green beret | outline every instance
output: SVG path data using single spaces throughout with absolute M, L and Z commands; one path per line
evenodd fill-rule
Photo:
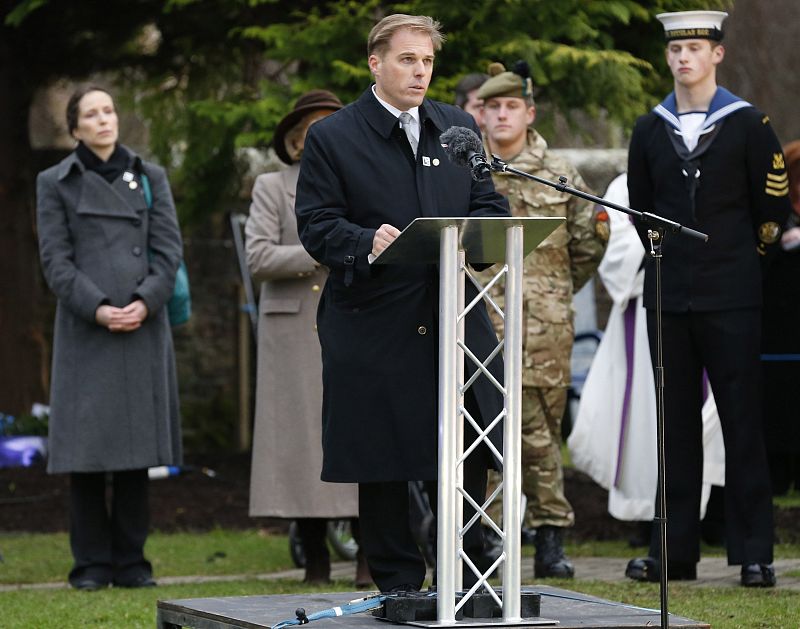
M 526 99 L 532 99 L 532 84 L 529 76 L 523 76 L 515 72 L 507 71 L 501 63 L 491 63 L 488 68 L 489 79 L 483 83 L 477 94 L 477 98 L 485 100 L 494 97 L 514 97 Z M 524 64 L 526 68 L 528 64 Z

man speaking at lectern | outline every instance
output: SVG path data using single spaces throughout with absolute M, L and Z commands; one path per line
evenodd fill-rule
M 297 189 L 296 208 L 299 238 L 312 257 L 331 270 L 317 312 L 323 364 L 323 482 L 359 482 L 361 541 L 374 581 L 382 591 L 419 590 L 425 577 L 425 564 L 409 528 L 407 481 L 424 480 L 436 509 L 438 369 L 438 267 L 430 264 L 370 264 L 416 217 L 506 217 L 509 205 L 489 181 L 472 181 L 469 170 L 450 164 L 438 137 L 452 125 L 478 130 L 472 117 L 456 107 L 425 99 L 436 53 L 444 38 L 432 17 L 399 15 L 385 17 L 370 32 L 367 49 L 369 67 L 375 81 L 357 101 L 311 127 L 305 145 Z M 483 375 L 465 393 L 466 408 L 485 426 L 502 410 L 503 397 Z M 482 302 L 466 318 L 466 345 L 483 360 L 498 343 Z M 489 453 L 483 444 L 465 470 L 465 485 L 479 503 L 483 502 Z M 473 526 L 463 542 L 468 553 L 482 550 L 481 526 Z M 502 362 L 497 356 L 490 369 L 502 381 Z M 466 303 L 477 294 L 468 281 Z M 474 363 L 466 361 L 467 375 L 475 371 Z M 470 583 L 471 572 L 465 568 L 464 583 Z M 492 432 L 499 444 L 500 428 Z

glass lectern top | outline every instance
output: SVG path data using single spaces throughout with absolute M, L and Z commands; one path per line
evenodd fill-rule
M 524 258 L 551 233 L 567 219 L 560 217 L 471 217 L 469 218 L 417 218 L 403 230 L 396 240 L 374 260 L 372 264 L 405 264 L 438 263 L 441 234 L 441 230 L 446 227 L 455 226 L 459 234 L 459 248 L 464 249 L 466 262 L 471 263 L 492 263 L 505 261 L 506 231 L 510 226 L 519 226 L 523 227 Z

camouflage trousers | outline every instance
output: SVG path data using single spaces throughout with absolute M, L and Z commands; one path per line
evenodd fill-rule
M 567 527 L 574 525 L 574 512 L 564 493 L 563 472 L 561 450 L 561 422 L 567 402 L 567 388 L 523 387 L 521 416 L 522 444 L 521 460 L 522 472 L 522 489 L 527 499 L 525 525 L 535 528 L 544 525 Z M 501 493 L 487 511 L 494 521 L 499 522 L 502 514 Z M 494 491 L 501 479 L 498 472 L 490 472 L 487 496 Z

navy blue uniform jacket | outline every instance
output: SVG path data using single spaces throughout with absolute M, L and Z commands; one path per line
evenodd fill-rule
M 762 298 L 762 261 L 779 247 L 781 229 L 789 213 L 788 182 L 781 147 L 765 115 L 753 107 L 745 107 L 717 122 L 721 128 L 697 161 L 699 172 L 693 209 L 683 161 L 676 153 L 668 134 L 675 133 L 659 116 L 651 112 L 637 120 L 630 144 L 628 182 L 631 207 L 641 211 L 650 211 L 709 235 L 708 243 L 668 232 L 664 240 L 662 267 L 663 297 L 662 308 L 666 312 L 707 311 L 760 307 Z M 654 309 L 656 304 L 654 260 L 647 256 L 643 305 Z M 636 225 L 647 251 L 646 227 Z
M 376 229 L 385 222 L 402 230 L 417 217 L 508 216 L 508 204 L 489 181 L 473 182 L 468 170 L 450 164 L 439 142 L 440 133 L 455 125 L 477 129 L 471 116 L 455 107 L 427 100 L 420 106 L 421 134 L 416 160 L 396 119 L 378 102 L 369 87 L 356 102 L 312 125 L 306 139 L 297 189 L 296 208 L 299 238 L 312 257 L 331 270 L 320 301 L 317 319 L 323 359 L 323 480 L 337 482 L 367 482 L 435 479 L 437 474 L 438 268 L 430 265 L 369 265 L 368 258 Z M 482 358 L 486 358 L 498 342 L 482 302 L 466 318 L 467 345 Z M 503 396 L 482 376 L 471 386 L 485 425 L 502 411 Z M 499 357 L 491 362 L 492 373 L 502 382 L 502 364 Z M 477 294 L 467 281 L 467 303 Z M 502 431 L 498 428 L 491 435 L 497 444 Z M 476 367 L 467 359 L 466 369 L 470 375 Z

